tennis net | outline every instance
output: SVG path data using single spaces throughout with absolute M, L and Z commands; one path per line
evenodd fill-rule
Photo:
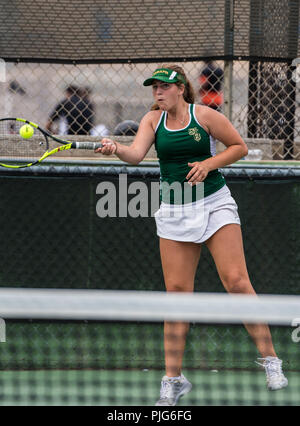
M 163 321 L 182 321 L 190 323 L 183 364 L 183 373 L 193 385 L 192 390 L 180 400 L 178 405 L 190 406 L 213 405 L 300 405 L 300 359 L 299 355 L 300 335 L 300 298 L 296 296 L 252 296 L 198 293 L 168 294 L 159 292 L 7 289 L 1 288 L 0 293 L 0 405 L 64 405 L 149 406 L 154 405 L 159 396 L 161 378 L 164 374 Z M 274 345 L 279 358 L 283 360 L 283 370 L 290 383 L 286 388 L 273 392 L 267 389 L 264 369 L 254 362 L 260 355 L 242 324 L 266 323 L 270 325 Z

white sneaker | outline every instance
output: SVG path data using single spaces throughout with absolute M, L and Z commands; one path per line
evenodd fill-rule
M 264 367 L 265 369 L 267 382 L 267 386 L 269 390 L 273 391 L 281 389 L 288 385 L 288 380 L 284 375 L 282 371 L 282 361 L 276 357 L 269 356 L 265 358 L 257 358 L 263 361 L 263 363 L 257 362 L 256 363 Z
M 192 388 L 191 384 L 182 374 L 180 379 L 170 379 L 167 375 L 162 378 L 160 393 L 160 399 L 156 402 L 155 406 L 175 406 L 178 401 L 180 397 L 188 393 Z

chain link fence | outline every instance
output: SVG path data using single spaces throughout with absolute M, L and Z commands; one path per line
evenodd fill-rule
M 18 116 L 30 119 L 45 127 L 52 120 L 52 133 L 63 135 L 72 134 L 91 135 L 100 137 L 117 134 L 129 134 L 124 127 L 117 128 L 120 123 L 129 120 L 138 124 L 144 114 L 150 109 L 153 102 L 151 88 L 146 88 L 141 84 L 159 64 L 89 64 L 83 65 L 28 63 L 7 63 L 7 82 L 0 85 L 0 117 Z M 237 61 L 233 61 L 229 64 L 224 61 L 215 61 L 208 64 L 203 61 L 192 61 L 183 65 L 194 87 L 196 95 L 196 103 L 207 105 L 226 113 L 247 143 L 253 160 L 300 160 L 300 84 L 292 81 L 292 68 L 285 63 Z M 229 65 L 232 70 L 232 83 L 229 87 L 224 77 L 224 72 Z M 227 92 L 230 92 L 229 104 Z M 71 94 L 65 92 L 73 90 Z
M 154 69 L 163 63 L 181 62 L 196 90 L 196 103 L 208 105 L 221 111 L 230 119 L 249 145 L 249 160 L 300 160 L 299 85 L 297 70 L 299 51 L 299 3 L 289 0 L 243 1 L 224 0 L 180 1 L 124 0 L 120 1 L 88 0 L 82 4 L 76 1 L 23 1 L 15 0 L 10 2 L 1 1 L 3 17 L 0 33 L 0 57 L 4 59 L 5 76 L 0 84 L 0 116 L 24 116 L 58 134 L 79 134 L 103 137 L 118 132 L 117 126 L 127 119 L 137 124 L 152 105 L 151 89 L 142 87 L 143 80 L 151 75 Z M 126 127 L 121 127 L 118 134 L 126 134 Z
M 116 128 L 123 120 L 138 123 L 153 103 L 151 88 L 145 88 L 142 84 L 158 65 L 169 61 L 182 63 L 195 89 L 197 102 L 219 110 L 229 118 L 248 143 L 250 160 L 300 160 L 299 81 L 297 72 L 299 8 L 298 2 L 286 0 L 248 1 L 216 0 L 191 1 L 127 0 L 118 1 L 90 0 L 84 2 L 15 0 L 8 3 L 2 1 L 3 23 L 0 30 L 1 81 L 0 86 L 0 116 L 22 116 L 50 128 L 55 133 L 82 140 L 116 134 Z M 113 280 L 116 288 L 135 288 L 136 283 L 150 289 L 163 285 L 156 240 L 151 237 L 155 232 L 153 219 L 109 219 L 103 222 L 95 216 L 96 180 L 93 173 L 81 161 L 93 161 L 94 156 L 77 159 L 80 165 L 62 177 L 58 165 L 49 167 L 47 178 L 38 168 L 33 171 L 1 171 L 2 227 L 2 241 L 8 241 L 8 246 L 2 246 L 3 271 L 0 276 L 1 285 L 43 286 L 109 288 L 112 281 L 111 271 L 124 271 L 135 256 L 138 243 L 142 257 L 152 259 L 145 263 L 141 259 L 139 272 L 122 273 Z M 232 169 L 242 181 L 234 183 L 232 189 L 240 206 L 250 253 L 250 271 L 261 272 L 260 282 L 264 283 L 266 259 L 259 259 L 256 253 L 268 253 L 270 277 L 268 285 L 260 290 L 278 292 L 287 275 L 294 277 L 283 291 L 293 292 L 297 268 L 287 269 L 287 262 L 296 252 L 299 204 L 299 187 L 293 171 L 278 168 L 279 176 L 263 170 L 262 176 L 272 176 L 267 184 L 255 184 L 256 177 L 244 169 Z M 201 290 L 213 291 L 218 280 L 211 261 L 204 256 L 205 277 L 210 273 L 209 286 Z M 120 164 L 111 162 L 103 171 L 102 180 L 110 170 L 112 182 L 117 179 Z M 139 175 L 157 179 L 158 168 L 149 164 Z M 112 261 L 104 269 L 100 260 L 102 253 L 117 260 L 118 266 Z M 19 248 L 24 246 L 29 255 L 40 260 L 29 269 L 30 261 Z M 119 264 L 125 245 L 129 255 L 123 266 Z M 156 154 L 153 148 L 146 159 L 155 160 Z M 293 250 L 281 259 L 283 247 Z M 70 262 L 73 275 L 65 267 L 65 261 Z M 55 264 L 55 275 L 48 273 Z M 123 141 L 128 144 L 133 140 L 127 137 Z M 25 235 L 27 226 L 32 239 Z M 69 220 L 69 211 L 76 221 Z M 43 179 L 32 179 L 42 174 Z M 292 184 L 285 180 L 291 177 Z

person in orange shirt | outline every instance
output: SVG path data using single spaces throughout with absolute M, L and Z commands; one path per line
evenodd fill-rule
M 206 61 L 205 67 L 202 70 L 199 77 L 200 89 L 199 91 L 201 103 L 214 109 L 220 111 L 223 103 L 223 95 L 222 90 L 223 74 L 224 76 L 223 70 L 210 61 Z

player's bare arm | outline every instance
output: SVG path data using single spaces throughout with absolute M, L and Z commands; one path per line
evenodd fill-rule
M 248 148 L 238 132 L 231 123 L 224 115 L 213 109 L 205 106 L 196 106 L 196 115 L 199 122 L 210 135 L 224 144 L 227 149 L 213 157 L 201 162 L 189 163 L 191 169 L 186 178 L 192 184 L 203 181 L 209 172 L 234 163 L 244 157 L 248 152 Z
M 137 164 L 141 162 L 144 158 L 149 150 L 154 141 L 155 137 L 155 128 L 158 122 L 161 112 L 162 111 L 150 111 L 141 120 L 137 134 L 134 139 L 133 143 L 129 147 L 122 144 L 107 138 L 102 139 L 103 148 L 96 150 L 96 152 L 100 152 L 105 155 L 109 155 L 113 154 L 117 155 L 119 159 L 130 164 Z

